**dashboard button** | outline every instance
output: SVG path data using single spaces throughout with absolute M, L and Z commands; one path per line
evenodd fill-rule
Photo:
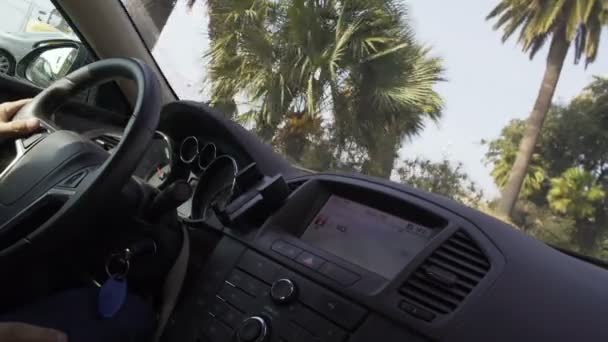
M 276 279 L 277 274 L 281 271 L 281 267 L 275 263 L 264 257 L 250 250 L 248 250 L 241 258 L 239 264 L 238 262 L 238 267 L 270 284 Z
M 353 284 L 360 279 L 360 276 L 355 273 L 345 269 L 335 264 L 329 262 L 325 262 L 319 270 L 320 273 L 334 280 L 344 286 L 348 286 Z
M 289 342 L 295 342 L 298 331 L 302 329 L 298 326 L 290 322 L 285 323 L 287 324 L 281 324 L 276 327 L 276 329 L 273 329 L 273 335 L 275 334 L 279 336 L 279 341 L 282 342 L 284 341 Z
M 292 318 L 294 322 L 311 333 L 318 338 L 325 341 L 337 342 L 344 341 L 347 335 L 345 331 L 320 316 L 316 313 L 308 309 L 301 305 L 295 303 L 290 306 L 289 312 L 293 315 Z
M 214 302 L 210 307 L 209 312 L 232 328 L 236 328 L 242 320 L 242 314 L 236 309 L 227 303 L 223 301 L 218 298 L 216 298 Z
M 307 331 L 303 329 L 299 329 L 296 331 L 295 338 L 292 340 L 295 342 L 320 342 L 323 341 L 319 338 L 313 335 Z
M 254 299 L 241 290 L 232 286 L 225 284 L 218 294 L 219 297 L 231 304 L 242 311 L 246 312 L 250 310 L 253 300 Z
M 275 281 L 272 285 L 270 292 L 271 297 L 274 302 L 281 304 L 287 303 L 294 299 L 295 299 L 297 289 L 294 283 L 289 279 L 283 278 Z
M 227 281 L 246 292 L 255 297 L 263 296 L 268 293 L 269 287 L 265 284 L 251 276 L 239 270 L 235 269 L 231 273 L 228 277 Z
M 399 308 L 404 311 L 412 315 L 413 316 L 426 321 L 431 321 L 435 318 L 435 314 L 419 307 L 412 304 L 406 301 L 401 301 L 399 305 Z
M 348 329 L 352 329 L 363 319 L 366 314 L 366 310 L 363 308 L 340 297 L 330 292 L 320 288 L 312 287 L 305 287 L 302 285 L 300 293 L 299 300 L 303 303 L 317 311 L 324 316 L 336 323 Z
M 216 319 L 212 317 L 209 317 L 202 326 L 200 331 L 202 335 L 203 335 L 212 342 L 221 342 L 228 341 L 232 338 L 233 332 L 232 330 Z
M 283 326 L 277 327 L 280 342 L 318 342 L 323 341 L 297 325 L 290 322 Z
M 297 256 L 296 261 L 297 262 L 314 270 L 315 270 L 319 269 L 321 265 L 326 261 L 320 257 L 305 251 L 303 252 Z
M 299 248 L 283 241 L 282 240 L 278 240 L 272 244 L 272 250 L 282 255 L 291 259 L 293 259 L 297 256 L 303 251 Z
M 210 313 L 214 316 L 219 316 L 225 312 L 226 311 L 227 311 L 228 304 L 224 301 L 218 298 L 215 298 L 215 299 L 209 308 L 209 313 Z

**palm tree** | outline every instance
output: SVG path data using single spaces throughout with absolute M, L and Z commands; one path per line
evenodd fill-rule
M 576 222 L 576 238 L 583 251 L 588 252 L 592 250 L 599 232 L 596 225 L 592 224 L 598 207 L 605 198 L 606 194 L 593 175 L 581 168 L 576 167 L 567 169 L 561 176 L 551 179 L 551 188 L 547 196 L 550 208 L 556 212 L 572 219 Z
M 522 197 L 528 197 L 537 192 L 543 187 L 546 177 L 546 172 L 542 164 L 543 160 L 538 154 L 534 154 L 531 162 L 525 176 L 519 196 Z M 509 178 L 509 175 L 516 157 L 516 151 L 512 150 L 502 155 L 494 162 L 494 166 L 491 172 L 491 175 L 497 185 L 501 190 L 505 187 Z
M 584 220 L 594 217 L 596 210 L 596 205 L 604 199 L 605 193 L 593 175 L 581 168 L 569 168 L 559 177 L 551 178 L 551 189 L 548 193 L 547 198 L 551 209 L 561 214 L 565 214 L 577 220 Z
M 443 102 L 432 86 L 440 80 L 443 70 L 438 59 L 429 57 L 429 51 L 416 42 L 406 20 L 405 10 L 397 1 L 371 0 L 322 1 L 312 0 L 271 1 L 267 0 L 225 0 L 219 5 L 209 6 L 211 18 L 216 20 L 213 29 L 210 73 L 212 84 L 212 101 L 215 105 L 230 103 L 239 94 L 245 94 L 255 115 L 256 128 L 262 137 L 270 141 L 277 134 L 279 126 L 304 122 L 298 118 L 303 115 L 318 118 L 325 114 L 332 114 L 332 132 L 344 146 L 346 141 L 355 141 L 357 146 L 365 148 L 369 157 L 363 171 L 382 176 L 389 176 L 397 149 L 405 136 L 415 134 L 423 128 L 424 118 L 439 119 Z M 300 138 L 307 135 L 299 129 L 286 130 L 298 132 Z M 322 127 L 316 124 L 305 127 Z
M 482 140 L 482 144 L 488 145 L 488 150 L 485 156 L 485 160 L 492 165 L 491 175 L 499 189 L 503 189 L 507 183 L 509 176 L 517 155 L 518 147 L 521 142 L 525 129 L 525 121 L 519 119 L 515 119 L 502 129 L 500 136 L 496 139 L 489 141 Z M 527 170 L 520 193 L 520 198 L 527 198 L 542 189 L 545 184 L 547 163 L 540 154 L 539 147 L 539 143 L 536 148 L 537 152 L 533 156 Z
M 532 59 L 547 41 L 551 41 L 544 75 L 536 101 L 528 119 L 526 131 L 520 145 L 518 154 L 502 194 L 498 209 L 500 215 L 510 216 L 520 190 L 547 112 L 551 104 L 552 99 L 570 44 L 574 42 L 575 64 L 584 54 L 587 64 L 593 62 L 597 54 L 602 26 L 606 22 L 607 12 L 603 0 L 503 0 L 488 14 L 487 19 L 497 18 L 494 29 L 503 29 L 503 43 L 519 29 L 520 31 L 518 41 Z

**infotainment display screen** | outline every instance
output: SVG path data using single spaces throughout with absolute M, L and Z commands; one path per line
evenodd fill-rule
M 433 230 L 369 207 L 338 196 L 332 195 L 314 218 L 301 237 L 303 241 L 333 254 L 370 271 L 378 274 L 388 279 L 394 278 L 397 274 L 416 254 L 422 250 L 433 234 Z

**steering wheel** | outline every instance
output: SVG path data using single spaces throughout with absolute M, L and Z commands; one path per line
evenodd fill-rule
M 107 204 L 115 201 L 137 166 L 153 136 L 159 120 L 161 105 L 161 95 L 158 81 L 150 68 L 139 60 L 117 58 L 98 61 L 81 68 L 58 80 L 40 93 L 12 119 L 38 118 L 44 130 L 27 138 L 15 140 L 17 156 L 5 171 L 0 170 L 0 257 L 11 255 L 16 252 L 29 250 L 33 247 L 63 247 L 60 243 L 76 232 L 83 234 L 91 223 L 97 220 L 96 215 L 109 217 L 111 213 L 102 213 Z M 73 95 L 88 88 L 118 78 L 124 78 L 134 81 L 137 86 L 137 96 L 133 110 L 120 142 L 111 154 L 89 139 L 74 132 L 60 129 L 50 120 L 53 113 Z

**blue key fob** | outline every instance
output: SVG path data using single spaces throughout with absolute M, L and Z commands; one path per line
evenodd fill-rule
M 101 316 L 105 318 L 110 318 L 119 312 L 125 301 L 127 296 L 127 281 L 125 277 L 112 276 L 101 286 L 98 297 L 98 311 Z

